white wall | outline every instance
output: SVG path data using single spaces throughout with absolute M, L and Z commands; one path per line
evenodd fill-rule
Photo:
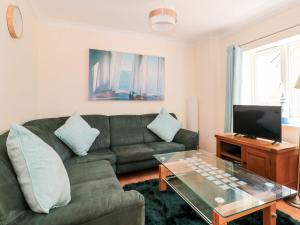
M 214 99 L 215 103 L 213 104 L 207 99 L 202 99 L 200 103 L 200 109 L 209 106 L 210 113 L 204 113 L 200 115 L 199 122 L 200 130 L 204 130 L 200 134 L 202 138 L 200 140 L 200 147 L 208 149 L 215 149 L 215 143 L 212 135 L 219 132 L 223 132 L 224 122 L 225 93 L 226 81 L 226 47 L 232 44 L 242 44 L 296 24 L 300 22 L 300 7 L 294 7 L 255 24 L 246 27 L 240 31 L 232 33 L 228 35 L 220 37 L 206 37 L 199 40 L 197 50 L 198 57 L 196 59 L 198 67 L 197 76 L 199 77 L 201 83 L 215 84 L 208 89 L 202 88 L 199 89 L 199 96 L 206 96 L 209 92 L 209 99 Z M 298 27 L 262 40 L 254 42 L 243 47 L 247 49 L 256 47 L 295 35 L 300 34 L 300 27 Z M 283 127 L 283 138 L 284 140 L 297 143 L 298 129 L 291 127 Z M 216 72 L 206 73 L 211 70 L 218 71 Z M 204 132 L 205 130 L 209 130 L 209 132 Z M 206 140 L 211 140 L 208 142 L 204 141 Z
M 35 118 L 50 117 L 69 115 L 75 111 L 86 114 L 134 114 L 158 112 L 162 106 L 171 112 L 175 112 L 186 127 L 186 109 L 187 99 L 196 94 L 196 80 L 194 50 L 192 45 L 170 39 L 164 39 L 138 33 L 109 30 L 97 30 L 92 27 L 78 24 L 74 25 L 62 23 L 37 22 L 32 9 L 28 1 L 20 0 L 11 1 L 3 0 L 0 3 L 0 12 L 1 18 L 5 18 L 7 6 L 12 3 L 18 5 L 22 11 L 24 23 L 24 36 L 18 40 L 11 39 L 8 33 L 5 19 L 0 20 L 0 81 L 0 105 L 1 109 L 0 124 L 0 132 L 7 130 L 11 122 L 21 123 Z M 166 59 L 165 101 L 147 101 L 88 101 L 88 52 L 89 48 L 119 51 L 162 56 Z
M 204 37 L 197 42 L 196 50 L 197 68 L 197 78 L 199 106 L 199 120 L 200 142 L 200 147 L 203 149 L 215 152 L 215 140 L 214 136 L 217 128 L 217 123 L 216 119 L 218 114 L 216 107 L 218 95 L 216 93 L 218 92 L 216 84 L 216 80 L 219 72 L 220 72 L 216 62 L 219 62 L 220 58 L 219 49 L 219 42 L 217 38 L 213 37 Z
M 77 24 L 51 23 L 41 23 L 39 34 L 39 53 L 38 70 L 39 76 L 38 87 L 38 117 L 49 117 L 65 115 L 69 115 L 75 111 L 86 114 L 94 113 L 97 114 L 136 114 L 158 112 L 163 105 L 168 111 L 176 113 L 185 127 L 186 123 L 186 101 L 189 96 L 195 95 L 196 84 L 195 79 L 195 59 L 193 46 L 172 40 L 146 36 L 134 33 L 125 33 L 108 30 L 96 30 L 91 27 L 81 26 Z M 165 100 L 152 102 L 146 101 L 88 101 L 88 52 L 89 48 L 118 51 L 161 56 L 165 57 L 166 61 Z
M 12 1 L 8 0 L 1 0 L 0 3 L 0 79 L 0 133 L 8 129 L 11 122 L 22 122 L 36 117 L 37 105 L 36 97 L 37 91 L 36 54 L 36 24 L 32 9 L 28 1 L 20 0 L 16 0 Z M 18 40 L 13 40 L 8 33 L 6 22 L 6 11 L 9 4 L 15 4 L 19 6 L 22 12 L 24 27 L 24 31 L 22 39 Z

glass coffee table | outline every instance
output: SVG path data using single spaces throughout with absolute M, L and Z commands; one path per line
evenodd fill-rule
M 296 191 L 255 174 L 231 162 L 221 159 L 210 153 L 200 150 L 198 151 L 191 151 L 179 152 L 155 155 L 155 157 L 161 164 L 159 167 L 159 187 L 160 191 L 165 191 L 168 185 L 209 224 L 218 225 L 225 225 L 231 221 L 257 211 L 263 210 L 263 225 L 276 225 L 276 201 L 283 198 L 296 194 Z

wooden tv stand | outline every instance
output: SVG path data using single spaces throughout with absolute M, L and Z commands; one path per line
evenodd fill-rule
M 232 134 L 216 134 L 217 152 L 218 157 L 236 162 L 241 164 L 241 166 L 260 175 L 270 179 L 276 182 L 292 188 L 296 188 L 297 179 L 298 157 L 298 145 L 285 142 L 276 144 L 272 144 L 272 141 L 248 138 L 241 136 L 235 136 Z

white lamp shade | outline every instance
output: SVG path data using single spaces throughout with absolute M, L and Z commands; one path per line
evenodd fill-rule
M 296 82 L 294 87 L 297 89 L 300 89 L 300 74 L 297 80 L 297 82 Z
M 156 31 L 169 31 L 173 29 L 176 23 L 176 22 L 173 17 L 166 15 L 156 15 L 158 16 L 151 17 L 150 20 L 150 24 L 152 29 Z
M 170 8 L 159 8 L 152 10 L 149 14 L 149 22 L 151 27 L 154 31 L 158 31 L 160 32 L 165 31 L 169 31 L 173 29 L 177 22 L 177 14 L 175 10 Z

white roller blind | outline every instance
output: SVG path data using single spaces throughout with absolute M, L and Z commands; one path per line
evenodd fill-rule
M 294 88 L 296 82 L 298 77 L 300 74 L 300 44 L 296 44 L 298 45 L 292 45 L 287 47 L 287 57 L 286 64 L 287 62 L 286 78 L 286 82 L 285 80 L 287 99 L 288 105 L 289 107 L 290 117 L 300 117 L 300 90 Z
M 273 47 L 269 47 L 265 49 L 261 48 L 257 51 L 251 50 L 244 53 L 243 77 L 242 94 L 242 100 L 241 104 L 266 105 L 279 105 L 282 100 L 286 101 L 286 105 L 288 110 L 287 114 L 291 118 L 300 118 L 300 90 L 294 88 L 295 84 L 300 73 L 300 41 L 294 42 L 292 43 L 286 43 L 281 45 L 277 45 Z

